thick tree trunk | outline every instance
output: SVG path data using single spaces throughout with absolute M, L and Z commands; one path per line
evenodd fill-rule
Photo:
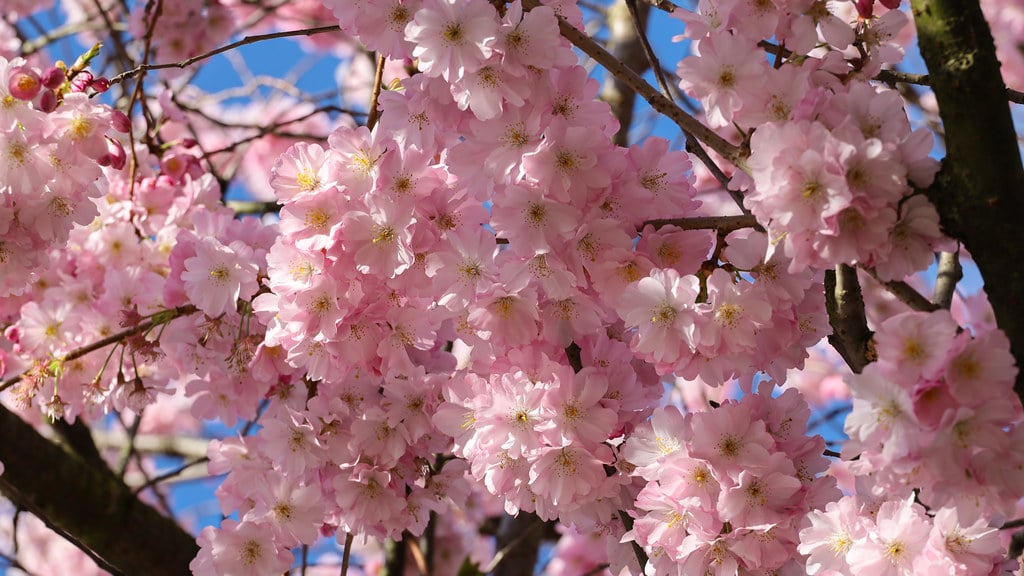
M 998 324 L 1011 341 L 1011 348 L 1019 367 L 1024 364 L 1024 244 L 1019 240 L 1024 221 L 1024 171 L 991 33 L 976 0 L 911 0 L 921 48 L 938 104 L 945 131 L 948 154 L 936 183 L 927 193 L 940 214 L 943 227 L 948 234 L 961 240 L 974 258 L 986 282 L 985 288 L 996 315 Z M 1016 392 L 1024 399 L 1024 372 L 1017 377 Z
M 0 406 L 0 458 L 6 469 L 0 477 L 0 492 L 18 506 L 31 512 L 64 537 L 97 559 L 101 566 L 114 574 L 158 576 L 178 576 L 190 573 L 188 565 L 199 550 L 195 540 L 172 520 L 163 516 L 141 501 L 108 469 L 95 467 L 76 454 L 68 452 L 42 436 L 15 414 Z

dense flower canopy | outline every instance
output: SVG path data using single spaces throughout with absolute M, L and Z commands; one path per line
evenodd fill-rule
M 563 0 L 308 0 L 268 8 L 238 1 L 143 2 L 123 7 L 64 0 L 67 23 L 124 21 L 127 34 L 71 63 L 49 61 L 16 26 L 41 6 L 17 1 L 1 9 L 0 74 L 0 401 L 36 426 L 133 422 L 120 474 L 138 469 L 158 504 L 164 498 L 148 459 L 134 454 L 137 433 L 195 433 L 200 421 L 219 421 L 229 432 L 209 441 L 202 463 L 223 480 L 215 491 L 222 522 L 192 529 L 199 549 L 189 568 L 197 575 L 266 575 L 306 568 L 309 547 L 334 540 L 364 573 L 376 573 L 381 540 L 405 541 L 433 574 L 488 572 L 503 563 L 506 515 L 557 525 L 548 574 L 1001 574 L 1019 570 L 1002 527 L 1024 499 L 1024 411 L 1014 389 L 1017 362 L 982 293 L 940 284 L 972 256 L 948 232 L 930 193 L 940 169 L 935 103 L 893 83 L 913 37 L 909 15 L 894 1 L 704 0 L 672 9 L 674 65 L 641 59 L 665 85 L 662 97 L 593 39 L 594 11 L 612 20 L 616 11 Z M 293 30 L 309 24 L 307 50 L 333 50 L 366 87 L 337 89 L 342 104 L 369 98 L 368 113 L 281 96 L 236 107 L 197 89 L 187 67 L 249 28 Z M 592 72 L 590 57 L 657 105 L 685 130 L 685 146 L 654 134 L 631 143 L 629 122 Z M 984 2 L 1011 90 L 1024 75 L 1024 58 L 1005 46 L 1024 25 L 1024 11 L 993 0 Z M 42 552 L 46 531 L 15 525 L 24 550 L 0 548 L 13 568 L 65 574 Z M 234 179 L 260 204 L 255 218 L 226 195 Z M 837 399 L 846 422 L 820 436 Z

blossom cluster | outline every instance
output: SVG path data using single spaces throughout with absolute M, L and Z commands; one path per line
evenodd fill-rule
M 486 378 L 470 374 L 445 386 L 445 401 L 438 409 L 433 421 L 442 432 L 454 437 L 454 454 L 469 461 L 471 475 L 491 493 L 503 498 L 507 513 L 534 512 L 542 519 L 559 519 L 588 528 L 613 523 L 615 513 L 622 505 L 619 493 L 625 478 L 609 474 L 605 467 L 614 469 L 617 458 L 606 441 L 640 424 L 649 415 L 651 406 L 662 393 L 658 381 L 640 381 L 629 363 L 632 357 L 623 343 L 597 337 L 597 342 L 582 341 L 582 346 L 592 346 L 600 361 L 574 373 L 572 367 L 551 362 L 546 357 L 523 366 L 523 358 L 511 358 L 510 366 Z
M 422 535 L 431 521 L 451 563 L 434 567 L 455 574 L 464 556 L 482 563 L 493 554 L 477 526 L 485 514 L 526 513 L 561 522 L 566 533 L 553 572 L 591 571 L 606 563 L 614 573 L 998 573 L 1002 548 L 990 526 L 1022 497 L 1021 406 L 1011 391 L 1016 372 L 1006 339 L 990 321 L 961 332 L 949 312 L 902 312 L 867 294 L 877 359 L 841 386 L 831 367 L 795 378 L 818 394 L 853 395 L 843 454 L 852 473 L 873 478 L 874 492 L 842 497 L 827 469 L 823 438 L 807 436 L 808 404 L 797 390 L 776 391 L 829 330 L 822 293 L 824 270 L 842 262 L 872 268 L 881 279 L 900 279 L 927 266 L 942 243 L 936 210 L 913 188 L 929 185 L 936 171 L 928 132 L 912 129 L 897 92 L 871 85 L 870 78 L 902 57 L 895 37 L 907 17 L 869 2 L 701 2 L 683 17 L 695 54 L 678 64 L 680 86 L 703 104 L 711 127 L 751 151 L 730 177 L 758 225 L 716 233 L 689 225 L 704 212 L 689 156 L 656 136 L 626 148 L 612 143 L 620 126 L 558 28 L 583 20 L 573 2 L 494 3 L 483 0 L 329 0 L 287 3 L 263 24 L 335 14 L 343 30 L 382 56 L 385 69 L 409 68 L 380 93 L 372 126 L 341 119 L 327 137 L 327 117 L 285 98 L 245 111 L 216 108 L 195 92 L 169 90 L 146 104 L 160 131 L 134 146 L 132 177 L 119 170 L 126 153 L 106 129 L 129 127 L 122 116 L 88 101 L 84 74 L 77 84 L 17 60 L 0 62 L 0 321 L 6 326 L 0 354 L 1 375 L 25 373 L 12 392 L 19 407 L 57 418 L 98 420 L 111 410 L 140 413 L 163 394 L 182 391 L 192 416 L 242 427 L 242 435 L 210 444 L 210 473 L 226 476 L 217 493 L 226 521 L 201 531 L 193 573 L 257 575 L 287 572 L 294 548 L 325 537 Z M 131 31 L 164 60 L 179 60 L 207 50 L 266 14 L 246 1 L 189 1 L 155 10 L 134 6 Z M 247 165 L 256 194 L 279 202 L 278 221 L 239 217 L 225 206 L 215 174 L 234 168 L 234 138 L 257 139 Z M 698 388 L 741 381 L 741 399 L 656 408 L 673 378 Z M 266 117 L 301 128 L 322 140 L 258 138 Z M 121 330 L 128 336 L 80 357 L 74 352 Z M 982 317 L 983 305 L 959 302 L 962 315 Z M 639 567 L 631 547 L 645 549 L 651 561 Z
M 954 576 L 1005 574 L 1016 567 L 1017 561 L 1006 561 L 998 528 L 970 508 L 944 507 L 928 513 L 912 494 L 902 499 L 881 496 L 876 489 L 862 494 L 846 496 L 808 514 L 810 525 L 800 531 L 799 551 L 807 556 L 806 573 L 812 575 L 833 575 L 876 574 L 882 576 L 906 576 L 924 574 L 948 574 Z
M 67 79 L 63 69 L 53 68 L 43 71 L 29 65 L 22 59 L 8 60 L 0 57 L 0 296 L 19 294 L 33 281 L 46 263 L 48 248 L 64 246 L 72 227 L 89 223 L 97 213 L 91 200 L 102 193 L 96 182 L 101 176 L 101 166 L 124 166 L 125 154 L 121 144 L 107 135 L 114 129 L 115 115 L 108 106 L 95 103 Z M 127 119 L 120 113 L 116 127 L 126 131 Z
M 1021 496 L 1024 461 L 1020 448 L 1022 408 L 1012 389 L 1017 372 L 1005 335 L 997 330 L 973 334 L 959 329 L 947 310 L 929 313 L 907 312 L 890 317 L 878 327 L 874 340 L 879 360 L 868 365 L 863 372 L 847 379 L 853 399 L 853 409 L 844 426 L 850 440 L 842 447 L 845 458 L 860 457 L 849 464 L 855 475 L 872 475 L 879 485 L 890 491 L 920 488 L 919 501 L 935 509 L 950 506 L 1009 517 Z
M 68 233 L 68 249 L 52 248 L 47 256 L 51 264 L 21 297 L 1 300 L 0 316 L 10 324 L 4 332 L 12 352 L 5 367 L 8 373 L 29 369 L 12 393 L 20 407 L 35 405 L 52 418 L 96 420 L 111 409 L 138 411 L 152 403 L 159 392 L 173 392 L 172 383 L 199 370 L 195 366 L 179 369 L 187 358 L 173 345 L 179 333 L 176 312 L 167 310 L 164 293 L 171 267 L 169 259 L 181 228 L 192 228 L 194 222 L 202 223 L 205 212 L 215 210 L 220 197 L 212 175 L 184 174 L 172 177 L 159 168 L 159 163 L 141 147 L 135 151 L 140 163 L 135 184 L 128 182 L 127 172 L 105 168 L 107 187 L 101 201 L 86 200 L 96 214 L 87 227 L 77 226 Z M 149 324 L 152 330 L 140 330 L 132 338 L 99 348 L 96 353 L 67 359 L 72 352 L 123 330 L 129 330 Z M 202 332 L 180 336 L 182 342 L 205 342 Z M 180 300 L 170 307 L 185 303 Z
M 735 126 L 735 135 L 750 141 L 749 175 L 738 173 L 731 185 L 746 189 L 744 204 L 770 233 L 772 244 L 789 256 L 791 271 L 843 263 L 873 266 L 884 279 L 899 279 L 928 266 L 933 252 L 942 246 L 936 210 L 923 196 L 912 195 L 913 187 L 929 186 L 939 165 L 929 155 L 933 144 L 930 132 L 924 129 L 912 130 L 897 91 L 872 85 L 869 80 L 882 66 L 897 63 L 903 54 L 891 41 L 908 20 L 902 12 L 893 9 L 874 19 L 850 19 L 853 4 L 803 3 L 785 8 L 769 3 L 754 8 L 741 3 L 722 5 L 701 2 L 696 13 L 685 13 L 686 36 L 695 42 L 694 54 L 679 63 L 680 84 L 691 96 L 701 99 L 712 126 Z M 757 41 L 773 39 L 778 42 L 771 65 Z M 827 42 L 827 49 L 818 48 L 820 40 Z
M 773 398 L 771 385 L 761 385 L 757 392 L 705 412 L 682 414 L 672 406 L 659 410 L 625 442 L 622 454 L 635 468 L 634 473 L 648 482 L 636 497 L 636 521 L 627 536 L 649 552 L 650 565 L 657 574 L 738 573 L 751 570 L 788 572 L 798 568 L 802 560 L 793 553 L 805 515 L 833 500 L 839 495 L 833 478 L 819 475 L 828 468 L 821 436 L 807 437 L 808 405 L 794 389 Z
M 731 233 L 724 238 L 719 267 L 709 274 L 704 267 L 696 274 L 681 275 L 676 268 L 651 268 L 647 276 L 627 286 L 617 304 L 617 311 L 628 329 L 636 328 L 629 345 L 635 354 L 655 365 L 661 374 L 669 373 L 715 386 L 735 378 L 750 382 L 755 372 L 763 371 L 779 383 L 785 382 L 788 369 L 802 365 L 807 349 L 827 334 L 827 317 L 820 297 L 821 274 L 809 269 L 794 273 L 781 273 L 790 266 L 780 252 L 767 255 L 768 235 L 749 229 Z M 646 228 L 638 252 L 645 241 L 654 240 L 655 252 L 664 255 L 663 249 L 672 245 Z

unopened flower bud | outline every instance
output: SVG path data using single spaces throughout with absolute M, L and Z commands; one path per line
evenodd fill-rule
M 873 12 L 874 0 L 856 0 L 855 4 L 859 17 L 864 20 L 869 20 L 872 16 Z
M 110 89 L 110 84 L 109 80 L 105 77 L 98 77 L 88 86 L 98 93 L 103 93 Z
M 122 133 L 128 133 L 131 128 L 131 124 L 130 120 L 126 114 L 119 110 L 112 110 L 112 125 L 115 130 Z
M 45 113 L 49 113 L 57 108 L 58 100 L 56 94 L 51 90 L 45 90 L 40 98 L 38 106 L 39 110 Z
M 66 79 L 65 72 L 60 68 L 56 67 L 52 67 L 43 74 L 41 81 L 43 86 L 52 90 L 56 89 L 62 85 Z
M 109 156 L 110 160 L 109 166 L 117 170 L 123 169 L 126 164 L 127 158 L 126 153 L 123 146 L 120 142 L 107 137 L 107 145 L 108 153 L 104 156 Z

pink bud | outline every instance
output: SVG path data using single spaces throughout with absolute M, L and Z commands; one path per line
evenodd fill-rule
M 112 168 L 119 170 L 123 169 L 126 164 L 127 158 L 126 153 L 123 146 L 120 142 L 107 137 L 107 145 L 108 153 L 104 156 L 108 156 L 110 160 L 109 165 Z
M 99 77 L 92 82 L 89 87 L 93 89 L 95 92 L 100 93 L 106 92 L 110 87 L 110 83 L 108 79 L 104 77 Z
M 93 75 L 87 71 L 80 71 L 73 79 L 71 83 L 73 91 L 78 92 L 84 92 L 93 83 L 94 79 Z
M 861 19 L 867 20 L 872 17 L 873 11 L 874 0 L 856 0 L 856 7 L 858 14 Z
M 66 78 L 65 72 L 61 69 L 56 67 L 52 67 L 46 71 L 42 77 L 42 83 L 44 87 L 51 89 L 55 89 L 61 86 L 64 82 Z
M 123 112 L 119 110 L 112 110 L 112 124 L 114 129 L 122 133 L 128 133 L 131 128 L 131 123 L 127 115 Z
M 42 87 L 41 81 L 37 73 L 28 67 L 19 67 L 13 71 L 10 77 L 8 85 L 9 90 L 12 96 L 21 100 L 30 101 L 38 94 Z
M 11 325 L 6 328 L 3 332 L 4 337 L 9 341 L 16 344 L 20 342 L 20 332 L 19 328 L 15 325 Z
M 40 98 L 38 106 L 39 110 L 45 113 L 51 112 L 57 108 L 58 101 L 55 93 L 51 90 L 45 90 Z

